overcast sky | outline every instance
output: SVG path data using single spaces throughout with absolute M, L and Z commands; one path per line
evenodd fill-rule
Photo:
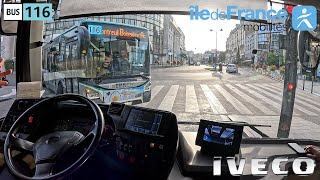
M 229 34 L 231 30 L 235 28 L 236 24 L 238 24 L 241 22 L 238 20 L 218 20 L 220 21 L 212 20 L 190 20 L 190 15 L 175 15 L 173 16 L 177 23 L 185 34 L 186 38 L 185 42 L 186 50 L 191 50 L 197 53 L 203 53 L 207 50 L 216 49 L 216 33 L 209 30 L 211 29 L 218 30 L 218 50 L 225 51 L 226 49 L 226 41 Z M 282 8 L 282 6 L 277 4 L 273 4 L 273 9 L 278 10 Z M 221 28 L 224 31 L 220 31 Z

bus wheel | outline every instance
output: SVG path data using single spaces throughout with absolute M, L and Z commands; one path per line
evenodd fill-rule
M 143 99 L 143 103 L 148 102 L 151 100 L 151 91 L 146 91 L 148 92 L 144 92 Z
M 58 84 L 57 94 L 63 94 L 64 90 L 63 92 L 63 86 L 61 82 Z

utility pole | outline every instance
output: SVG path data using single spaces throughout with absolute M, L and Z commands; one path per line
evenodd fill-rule
M 218 41 L 218 33 L 216 29 L 216 48 L 215 57 L 216 55 L 215 59 L 216 63 L 218 63 L 218 59 L 217 55 L 218 49 L 217 51 Z
M 292 15 L 289 15 L 289 16 L 286 21 L 286 27 L 291 27 L 287 29 L 287 34 L 285 39 L 286 53 L 285 74 L 283 95 L 281 112 L 279 124 L 277 137 L 282 138 L 287 138 L 289 137 L 293 111 L 296 91 L 297 81 L 297 45 L 297 36 L 298 32 L 292 29 L 291 23 Z

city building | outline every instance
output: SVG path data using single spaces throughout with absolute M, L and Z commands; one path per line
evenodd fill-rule
M 268 52 L 274 52 L 278 54 L 283 54 L 283 50 L 280 50 L 279 43 L 279 34 L 283 34 L 283 31 L 272 28 L 269 29 L 267 25 L 264 26 L 267 27 L 262 29 L 263 24 L 244 21 L 240 21 L 240 24 L 237 24 L 235 28 L 231 31 L 226 43 L 226 62 L 231 63 L 238 63 L 238 57 L 240 61 L 252 60 L 252 50 L 258 50 L 258 54 L 256 56 L 255 63 L 264 63 L 266 60 Z M 279 21 L 275 21 L 274 24 L 283 23 Z
M 182 54 L 185 54 L 185 36 L 183 32 L 174 19 L 171 15 L 164 15 L 164 36 L 163 41 L 164 39 L 163 46 L 163 53 L 164 55 L 161 63 L 166 64 L 174 64 L 181 63 L 181 61 L 184 57 L 183 58 Z
M 246 35 L 245 30 L 245 24 L 247 24 L 243 21 L 240 21 L 240 24 L 236 24 L 236 26 L 230 33 L 226 43 L 226 62 L 229 63 L 240 63 L 237 61 L 243 61 L 245 58 L 245 39 Z
M 204 59 L 204 54 L 200 53 L 195 53 L 197 54 L 194 54 L 193 62 L 198 62 L 207 63 Z

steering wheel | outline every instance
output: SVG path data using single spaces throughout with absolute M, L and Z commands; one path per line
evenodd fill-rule
M 104 118 L 101 110 L 97 104 L 90 100 L 80 95 L 70 94 L 64 94 L 40 101 L 31 107 L 20 116 L 12 126 L 7 135 L 4 146 L 4 151 L 5 161 L 10 171 L 18 178 L 29 180 L 43 180 L 60 179 L 69 175 L 76 171 L 93 153 L 96 149 L 102 136 L 104 124 Z M 73 100 L 82 103 L 91 108 L 91 109 L 95 116 L 95 122 L 91 131 L 85 136 L 79 132 L 75 131 L 65 131 L 57 132 L 45 135 L 40 138 L 34 143 L 17 137 L 16 134 L 21 123 L 28 120 L 28 115 L 38 108 L 46 104 L 51 104 L 67 100 Z M 18 171 L 13 162 L 11 152 L 11 148 L 18 148 L 33 153 L 34 159 L 36 166 L 35 174 L 32 178 L 24 175 Z M 90 143 L 80 158 L 67 168 L 57 173 L 52 174 L 53 167 L 59 158 L 68 150 L 75 147 L 85 140 L 85 139 L 93 138 Z M 40 122 L 46 119 L 39 119 Z

